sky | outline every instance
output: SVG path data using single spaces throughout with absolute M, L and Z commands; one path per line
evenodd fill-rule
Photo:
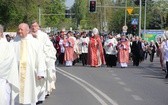
M 66 2 L 65 3 L 67 8 L 69 8 L 73 5 L 75 0 L 65 0 Z

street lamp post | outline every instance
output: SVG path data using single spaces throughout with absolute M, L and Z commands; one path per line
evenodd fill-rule
M 139 7 L 140 5 L 139 14 L 139 38 L 141 35 L 141 21 L 142 9 L 142 0 L 139 0 Z
M 39 4 L 38 12 L 39 14 L 38 15 L 39 19 L 37 20 L 39 20 L 39 24 L 41 27 L 41 9 Z
M 125 2 L 125 26 L 126 26 L 127 14 L 127 0 Z
M 146 16 L 147 4 L 147 0 L 145 0 L 145 7 L 144 20 L 144 34 L 146 34 Z

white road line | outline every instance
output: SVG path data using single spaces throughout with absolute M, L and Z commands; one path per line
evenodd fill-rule
M 118 75 L 117 74 L 113 74 L 111 75 L 117 77 Z
M 143 100 L 140 96 L 136 95 L 132 95 L 133 98 L 137 101 L 142 101 Z
M 130 92 L 131 92 L 133 91 L 129 88 L 125 87 L 123 87 L 125 91 Z
M 118 105 L 118 103 L 117 102 L 113 100 L 108 96 L 104 93 L 98 89 L 96 88 L 95 87 L 84 80 L 73 75 L 59 68 L 56 69 L 59 70 L 65 73 L 78 80 L 84 83 L 90 87 L 101 95 L 113 105 Z
M 69 78 L 81 86 L 85 89 L 91 94 L 103 105 L 108 105 L 105 101 L 104 102 L 102 98 L 101 98 L 94 92 L 86 86 L 74 78 L 70 76 L 68 76 L 68 75 L 63 73 L 59 71 L 56 72 L 60 72 L 58 73 L 62 74 L 67 77 Z
M 121 85 L 126 85 L 124 82 L 120 81 L 117 82 Z
M 120 80 L 122 79 L 118 77 L 114 77 L 115 80 Z

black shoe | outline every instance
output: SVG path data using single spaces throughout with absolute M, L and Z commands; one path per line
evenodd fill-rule
M 51 95 L 49 94 L 48 94 L 44 97 L 47 98 Z
M 43 103 L 43 101 L 39 101 L 35 104 L 38 105 Z
M 166 74 L 166 70 L 164 69 L 161 70 L 164 71 Z

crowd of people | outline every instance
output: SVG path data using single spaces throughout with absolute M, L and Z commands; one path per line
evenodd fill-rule
M 150 56 L 150 62 L 153 62 L 155 56 L 160 57 L 160 61 L 161 69 L 166 72 L 165 78 L 168 78 L 168 32 L 167 32 L 155 42 L 154 41 L 148 42 L 137 36 L 130 37 L 125 35 L 118 36 L 111 33 L 105 36 L 100 36 L 97 28 L 95 28 L 91 31 L 88 32 L 84 31 L 80 33 L 74 33 L 71 31 L 66 32 L 65 30 L 62 30 L 57 34 L 49 37 L 46 33 L 41 30 L 37 21 L 32 21 L 30 26 L 26 23 L 19 24 L 17 34 L 13 39 L 3 37 L 3 27 L 4 26 L 0 25 L 0 47 L 1 51 L 0 56 L 0 97 L 0 105 L 36 105 L 41 103 L 51 94 L 52 90 L 56 88 L 55 86 L 56 78 L 56 65 L 58 61 L 59 65 L 64 65 L 68 67 L 74 66 L 76 63 L 81 61 L 83 66 L 98 67 L 105 65 L 108 67 L 113 67 L 118 65 L 122 68 L 126 68 L 130 62 L 133 62 L 133 66 L 139 66 L 140 63 L 147 59 L 148 55 Z
M 133 62 L 133 66 L 139 66 L 139 64 L 148 58 L 149 58 L 150 63 L 154 61 L 155 56 L 160 57 L 160 62 L 161 68 L 165 73 L 167 70 L 165 61 L 166 62 L 167 61 L 166 56 L 167 51 L 166 50 L 166 46 L 165 44 L 168 38 L 168 33 L 164 32 L 166 33 L 161 37 L 159 37 L 156 41 L 152 40 L 148 42 L 144 40 L 140 37 L 139 36 L 135 36 L 117 35 L 110 33 L 107 35 L 100 35 L 98 30 L 99 29 L 95 28 L 93 30 L 88 32 L 84 31 L 82 33 L 69 31 L 66 34 L 65 30 L 61 30 L 60 32 L 50 38 L 53 43 L 55 48 L 57 51 L 57 61 L 58 61 L 60 65 L 71 66 L 75 65 L 75 63 L 81 61 L 83 66 L 100 67 L 101 65 L 105 65 L 109 67 L 117 66 L 118 63 L 121 68 L 127 68 L 129 63 Z M 168 72 L 165 77 L 168 78 Z

